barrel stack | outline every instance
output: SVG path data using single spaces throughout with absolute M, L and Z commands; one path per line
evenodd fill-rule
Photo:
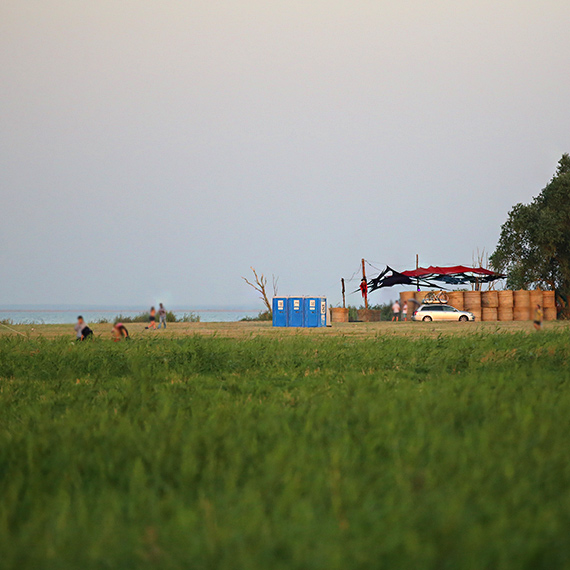
M 526 290 L 518 290 L 513 292 L 514 307 L 513 310 L 513 317 L 515 321 L 526 321 L 531 319 L 530 298 L 530 291 Z
M 425 298 L 428 293 L 427 291 L 417 291 L 419 292 L 415 292 L 415 298 L 418 303 L 421 304 L 423 303 Z
M 496 291 L 456 291 L 446 292 L 447 298 L 447 303 L 457 309 L 472 312 L 477 321 L 525 321 L 532 320 L 536 306 L 542 305 L 544 313 L 544 320 L 556 320 L 557 314 L 554 291 L 544 291 L 537 289 L 532 291 L 524 290 L 514 291 L 510 290 Z M 402 305 L 406 300 L 410 308 L 410 300 L 415 299 L 420 305 L 427 293 L 409 291 L 400 294 L 400 301 Z M 409 308 L 408 315 L 412 314 L 413 310 Z
M 482 321 L 498 321 L 498 308 L 499 304 L 497 291 L 486 291 L 481 293 L 482 317 Z
M 331 322 L 335 323 L 336 322 L 349 322 L 349 308 L 331 307 L 330 310 L 331 318 Z
M 482 320 L 481 291 L 464 291 L 464 310 L 473 313 L 477 322 Z
M 452 291 L 447 293 L 448 299 L 448 304 L 460 311 L 464 311 L 464 291 Z
M 557 313 L 555 299 L 555 291 L 543 291 L 544 320 L 557 320 Z
M 497 292 L 498 300 L 498 321 L 512 321 L 514 317 L 513 314 L 513 290 L 505 290 Z
M 538 304 L 543 308 L 543 291 L 540 289 L 530 290 L 530 318 L 534 318 L 534 312 Z
M 381 310 L 365 309 L 357 309 L 358 320 L 362 322 L 377 322 L 381 320 Z
M 404 306 L 407 302 L 407 319 L 410 320 L 413 313 L 417 308 L 416 301 L 415 297 L 416 293 L 413 291 L 405 291 L 400 293 L 400 301 L 401 311 L 403 311 Z

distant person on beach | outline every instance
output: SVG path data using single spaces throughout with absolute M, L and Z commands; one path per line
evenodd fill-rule
M 128 340 L 130 337 L 127 328 L 121 323 L 116 323 L 112 330 L 113 339 L 116 343 L 122 339 Z
M 152 306 L 150 310 L 149 322 L 149 326 L 145 327 L 147 329 L 152 329 L 156 330 L 156 311 L 154 306 Z
M 534 327 L 537 331 L 541 330 L 542 326 L 543 318 L 543 311 L 540 304 L 537 304 L 534 313 L 534 324 L 533 322 Z
M 402 319 L 403 321 L 407 321 L 408 305 L 407 301 L 405 301 L 403 306 L 402 309 Z
M 159 321 L 158 328 L 159 330 L 163 324 L 165 329 L 166 329 L 166 320 L 167 312 L 163 305 L 163 303 L 160 303 L 158 313 L 159 317 Z
M 78 341 L 82 341 L 92 336 L 93 332 L 88 326 L 81 315 L 77 317 L 77 322 L 74 328 L 76 332 L 76 337 Z
M 392 306 L 392 308 L 393 316 L 392 321 L 398 321 L 400 316 L 400 305 L 398 301 L 396 300 Z

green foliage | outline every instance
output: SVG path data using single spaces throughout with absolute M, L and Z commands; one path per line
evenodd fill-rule
M 168 311 L 166 318 L 167 321 L 170 322 L 168 319 L 168 314 L 173 315 L 171 316 L 175 318 L 172 322 L 185 323 L 200 323 L 200 316 L 195 313 L 185 313 L 180 317 L 176 318 L 172 312 Z
M 444 568 L 547 569 L 569 567 L 570 475 L 567 458 L 570 409 L 570 346 L 565 331 L 540 334 L 496 334 L 413 339 L 392 336 L 363 339 L 300 336 L 238 340 L 202 337 L 134 339 L 131 343 L 50 341 L 43 339 L 0 338 L 0 549 L 3 568 L 33 569 L 42 568 L 212 568 L 223 569 L 379 568 L 437 570 Z
M 253 322 L 262 321 L 266 322 L 268 321 L 272 321 L 272 313 L 273 312 L 265 310 L 267 311 L 260 311 L 256 317 L 253 317 L 247 316 L 240 319 L 243 322 Z
M 372 305 L 369 305 L 369 309 L 374 310 L 381 310 L 381 321 L 387 321 L 391 320 L 392 316 L 392 312 L 391 308 L 392 302 L 388 303 Z M 363 305 L 357 308 L 357 307 L 349 305 L 348 307 L 349 311 L 349 322 L 359 322 L 358 314 L 358 310 L 364 309 Z
M 115 325 L 117 322 L 127 323 L 149 323 L 150 312 L 143 312 L 133 317 L 125 316 L 121 314 L 116 316 L 113 321 Z M 200 316 L 193 312 L 185 313 L 180 317 L 177 318 L 175 314 L 171 311 L 167 311 L 166 316 L 166 322 L 182 322 L 186 323 L 193 322 L 200 322 Z
M 381 304 L 371 305 L 369 307 L 370 309 L 377 310 L 381 311 L 381 321 L 390 321 L 393 316 L 392 308 L 393 301 L 389 301 L 391 302 Z
M 507 221 L 502 225 L 500 238 L 497 248 L 490 258 L 491 264 L 496 270 L 507 274 L 507 285 L 512 288 L 521 288 L 526 289 L 538 286 L 556 289 L 565 301 L 570 293 L 570 155 L 564 154 L 559 162 L 556 174 L 549 183 L 530 204 L 516 204 L 509 213 Z
M 119 322 L 124 323 L 135 323 L 148 322 L 150 317 L 150 312 L 144 312 L 134 316 L 125 316 L 121 314 L 117 315 L 112 322 L 115 324 Z
M 350 305 L 348 306 L 349 314 L 349 322 L 358 322 L 358 311 L 357 307 Z

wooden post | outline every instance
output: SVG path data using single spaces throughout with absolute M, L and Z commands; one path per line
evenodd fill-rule
M 419 254 L 416 254 L 416 270 L 420 269 L 419 268 Z M 420 291 L 419 282 L 419 278 L 417 278 L 416 281 L 416 289 L 418 293 Z
M 366 280 L 365 263 L 364 257 L 362 260 L 362 277 L 365 281 Z M 367 293 L 365 296 L 365 309 L 368 309 L 368 302 Z
M 343 309 L 346 308 L 345 303 L 345 283 L 344 278 L 341 278 L 342 295 L 343 303 Z

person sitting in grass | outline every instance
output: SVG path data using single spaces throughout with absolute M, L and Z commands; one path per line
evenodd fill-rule
M 82 341 L 93 336 L 93 332 L 88 326 L 81 315 L 77 317 L 77 322 L 74 328 L 76 332 L 76 337 L 78 341 Z
M 116 343 L 122 339 L 127 340 L 130 338 L 127 328 L 121 323 L 116 323 L 112 330 L 113 339 Z

